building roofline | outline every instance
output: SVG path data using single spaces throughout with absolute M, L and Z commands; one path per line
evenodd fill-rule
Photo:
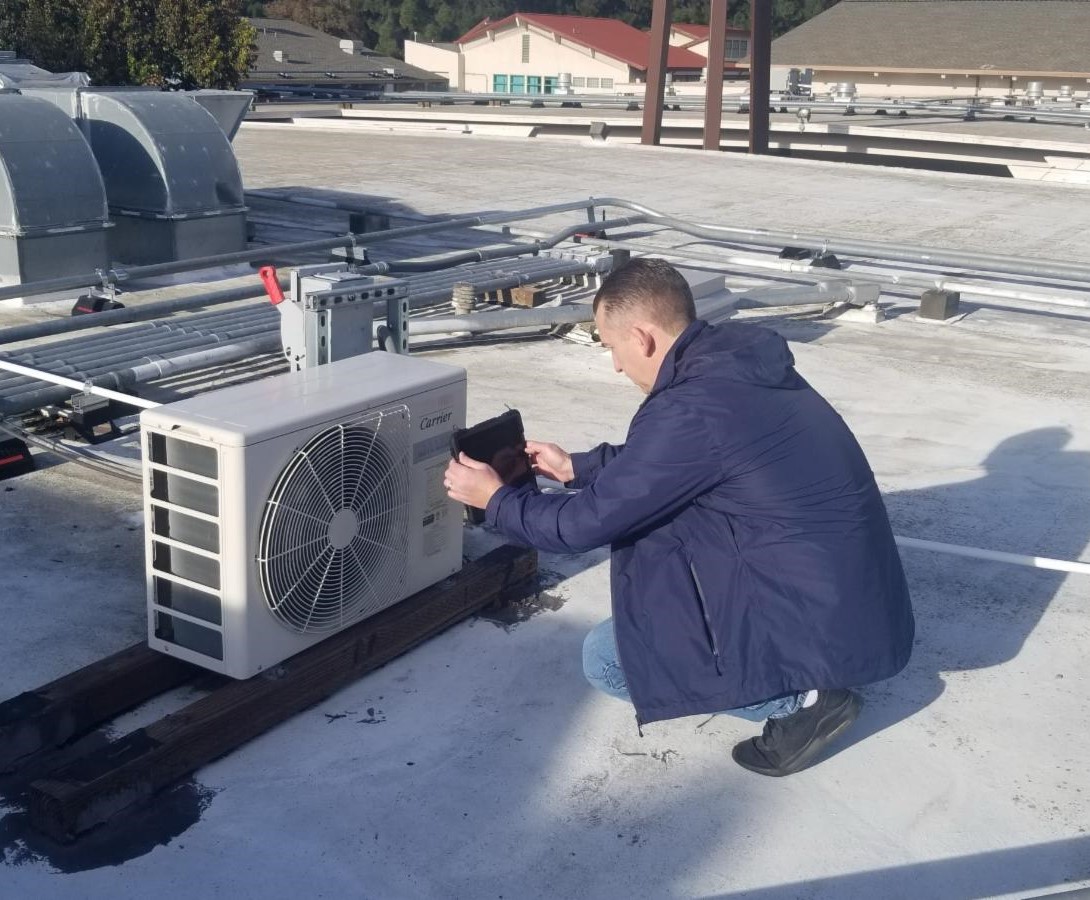
M 558 35 L 563 39 L 580 46 L 585 47 L 640 71 L 647 71 L 648 61 L 641 61 L 630 56 L 622 56 L 600 45 L 550 26 L 550 20 L 577 20 L 617 24 L 617 20 L 598 17 L 587 17 L 537 13 L 517 12 L 496 21 L 483 20 L 455 41 L 458 45 L 463 46 L 484 38 L 487 34 L 524 22 Z M 667 68 L 677 70 L 704 69 L 706 62 L 699 54 L 675 46 L 669 48 Z M 680 53 L 692 59 L 678 59 Z M 646 34 L 636 29 L 632 29 L 640 34 Z M 670 63 L 670 57 L 674 57 L 674 61 Z

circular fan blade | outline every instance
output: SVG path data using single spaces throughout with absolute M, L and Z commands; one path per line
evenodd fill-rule
M 288 628 L 305 633 L 334 631 L 372 614 L 398 599 L 407 559 L 411 429 L 407 408 L 401 406 L 319 432 L 295 453 L 278 478 L 262 513 L 257 561 L 261 585 L 269 611 Z

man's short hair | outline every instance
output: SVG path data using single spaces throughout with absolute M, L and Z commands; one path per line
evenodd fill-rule
M 596 294 L 593 303 L 594 313 L 601 309 L 610 315 L 638 312 L 646 316 L 654 323 L 667 330 L 681 331 L 696 319 L 695 304 L 690 287 L 678 270 L 664 260 L 657 258 L 635 258 L 615 270 L 606 278 Z

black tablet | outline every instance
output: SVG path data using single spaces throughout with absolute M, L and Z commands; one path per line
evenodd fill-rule
M 473 459 L 489 464 L 507 485 L 518 486 L 535 481 L 535 477 L 526 450 L 526 443 L 520 411 L 513 409 L 466 429 L 456 429 L 451 436 L 451 453 L 455 459 L 462 451 Z M 483 521 L 484 512 L 473 507 L 467 507 L 470 520 L 476 523 Z

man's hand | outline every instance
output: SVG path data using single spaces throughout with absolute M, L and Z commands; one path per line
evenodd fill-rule
M 532 441 L 526 441 L 526 449 L 535 472 L 562 483 L 567 483 L 575 478 L 570 454 L 554 443 L 547 443 Z
M 485 509 L 494 494 L 504 483 L 498 474 L 487 464 L 473 459 L 462 452 L 457 460 L 451 460 L 446 471 L 444 484 L 450 497 L 475 508 Z

